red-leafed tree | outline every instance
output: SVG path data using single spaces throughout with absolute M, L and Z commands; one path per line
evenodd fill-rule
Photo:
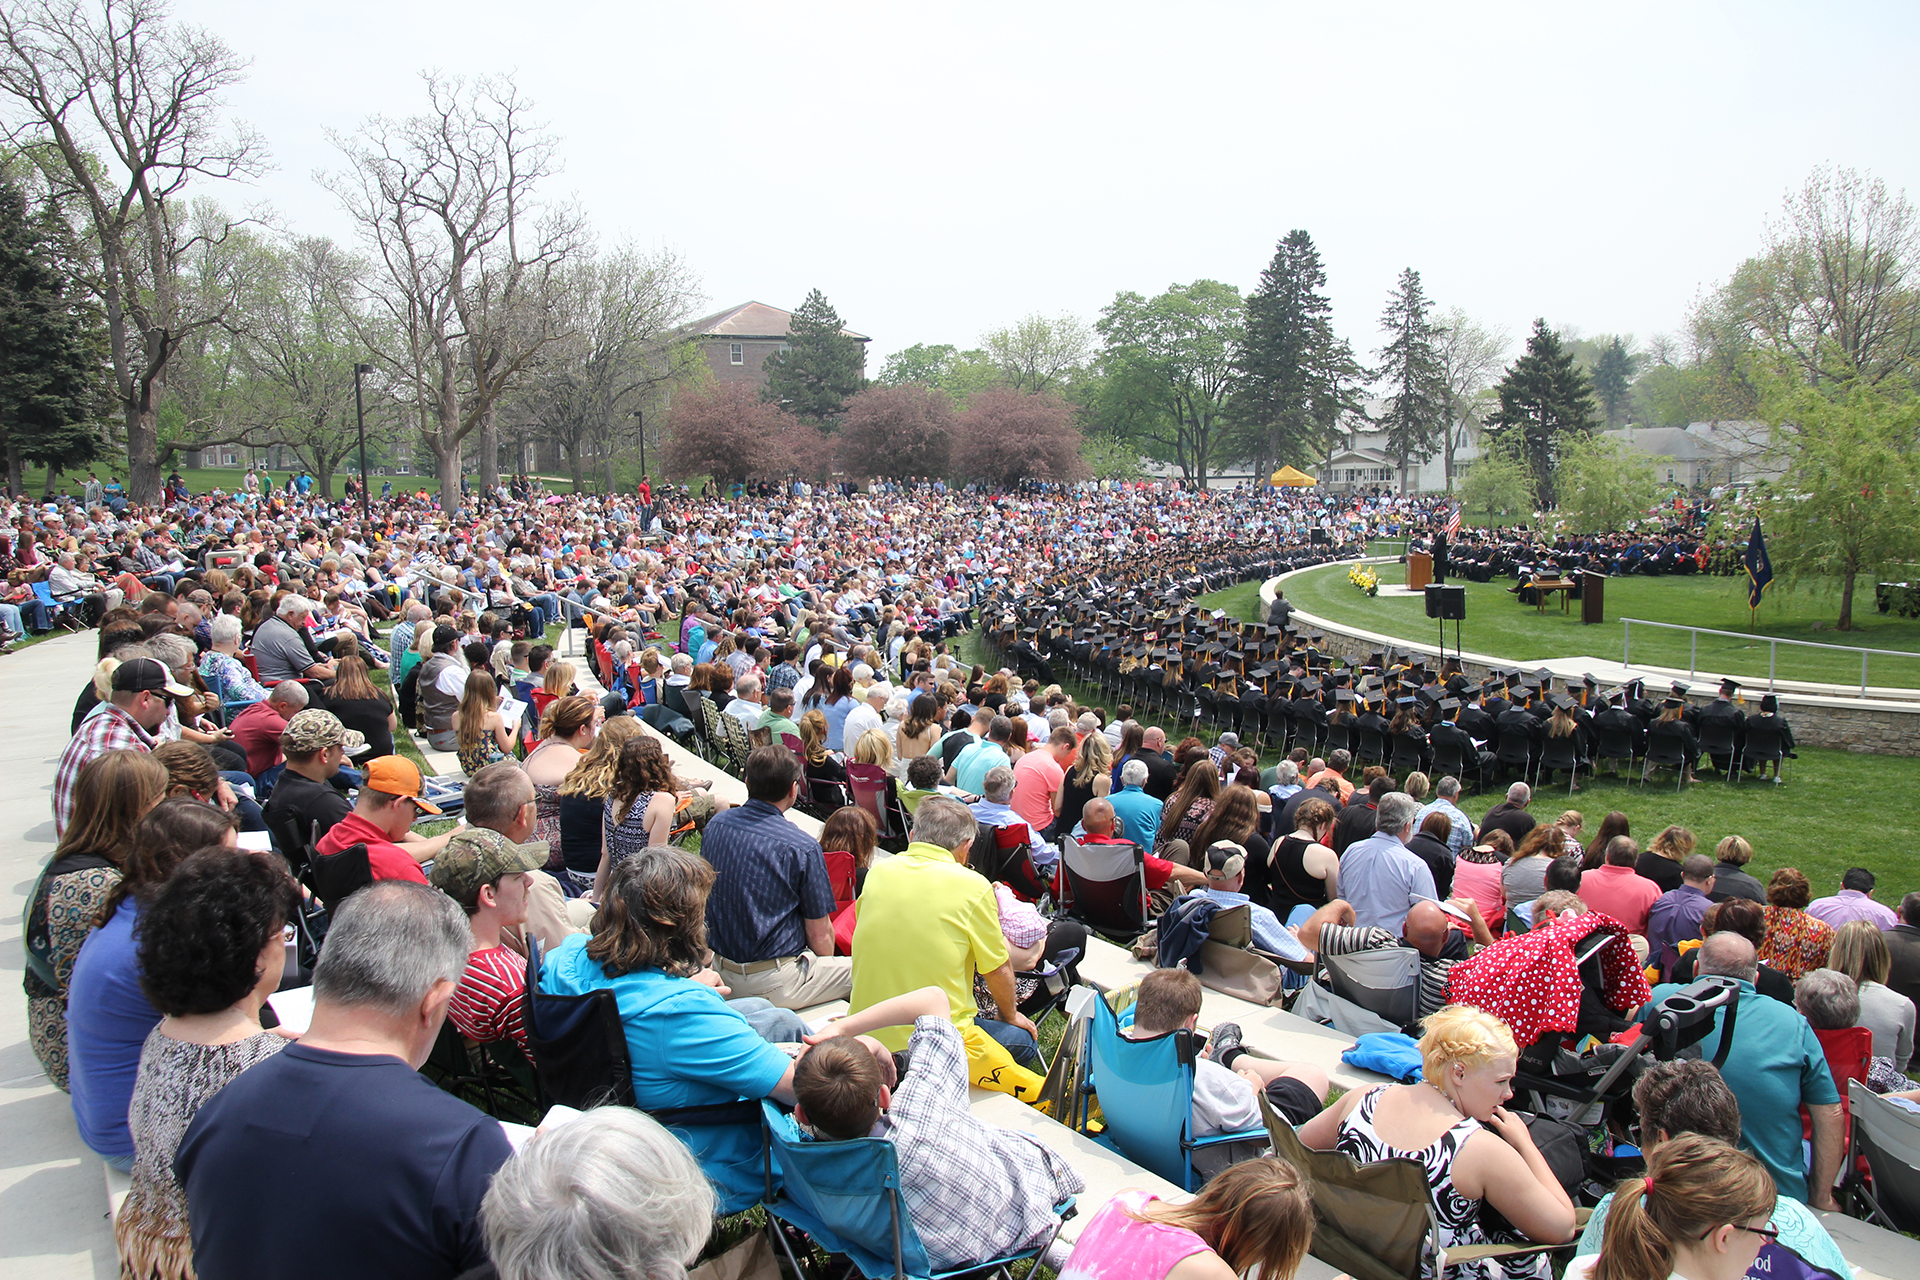
M 668 417 L 667 467 L 672 474 L 683 477 L 705 474 L 722 485 L 749 478 L 777 476 L 789 473 L 788 452 L 793 442 L 787 433 L 798 423 L 780 405 L 760 400 L 757 388 L 746 384 L 730 383 L 710 386 L 678 395 Z
M 796 418 L 791 418 L 780 436 L 783 461 L 781 474 L 794 476 L 811 481 L 824 481 L 831 478 L 835 470 L 836 455 L 841 451 L 842 443 L 836 436 L 823 431 L 815 424 Z
M 1064 481 L 1084 479 L 1089 474 L 1080 453 L 1081 435 L 1073 425 L 1074 406 L 1052 393 L 1028 394 L 1000 387 L 973 396 L 967 412 L 958 418 L 955 428 L 952 470 L 958 478 L 1008 486 L 1025 479 Z
M 939 389 L 915 384 L 892 386 L 872 386 L 854 395 L 847 403 L 838 433 L 838 453 L 842 468 L 852 476 L 901 478 L 945 476 L 949 468 L 955 419 L 947 395 Z

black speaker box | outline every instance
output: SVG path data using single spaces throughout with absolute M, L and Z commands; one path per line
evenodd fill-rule
M 1466 610 L 1464 586 L 1447 584 L 1431 584 L 1424 589 L 1425 609 L 1427 618 L 1447 620 L 1464 620 Z

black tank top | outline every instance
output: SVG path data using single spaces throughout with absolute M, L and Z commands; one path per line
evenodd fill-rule
M 1283 922 L 1295 906 L 1308 905 L 1317 908 L 1327 902 L 1325 882 L 1305 872 L 1303 853 L 1316 842 L 1297 833 L 1286 836 L 1273 851 L 1269 874 L 1272 910 Z

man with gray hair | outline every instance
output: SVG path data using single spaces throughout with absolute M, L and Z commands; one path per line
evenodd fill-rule
M 947 994 L 954 1024 L 964 1033 L 973 1025 L 1010 1050 L 1017 1065 L 1043 1072 L 1033 1023 L 1021 1012 L 994 888 L 966 866 L 979 827 L 973 812 L 959 802 L 940 795 L 922 800 L 915 814 L 909 846 L 902 853 L 875 863 L 868 872 L 854 939 L 850 1007 L 853 1012 L 928 986 L 937 986 Z M 895 1053 L 907 1047 L 910 1028 L 895 1027 L 874 1032 L 877 1038 Z M 982 975 L 996 1007 L 985 1017 L 974 1000 L 974 974 Z
M 1475 825 L 1465 812 L 1458 807 L 1461 785 L 1456 777 L 1447 774 L 1435 782 L 1434 799 L 1421 808 L 1416 816 L 1416 827 L 1424 823 L 1428 815 L 1437 812 L 1445 814 L 1452 824 L 1448 842 L 1449 849 L 1456 859 L 1472 844 L 1475 837 Z
M 390 669 L 397 672 L 404 654 L 411 649 L 417 637 L 417 628 L 421 623 L 430 621 L 432 615 L 431 610 L 421 601 L 413 601 L 407 606 L 403 620 L 395 625 L 389 636 Z
M 1531 800 L 1531 789 L 1525 782 L 1515 782 L 1508 789 L 1505 801 L 1489 809 L 1480 825 L 1480 833 L 1483 837 L 1489 830 L 1501 830 L 1506 832 L 1517 849 L 1539 821 L 1526 809 Z
M 463 911 L 452 899 L 424 885 L 384 880 L 355 893 L 337 908 L 315 971 L 312 1023 L 300 1040 L 238 1075 L 200 1109 L 181 1142 L 173 1166 L 187 1197 L 197 1272 L 208 1280 L 263 1275 L 450 1278 L 487 1261 L 477 1217 L 491 1178 L 512 1152 L 499 1123 L 420 1076 L 466 965 L 472 937 Z M 338 1228 L 315 1232 L 316 1221 Z
M 1344 897 L 1353 905 L 1357 923 L 1361 928 L 1379 927 L 1397 935 L 1405 928 L 1408 911 L 1417 902 L 1435 900 L 1437 890 L 1428 864 L 1405 846 L 1415 828 L 1414 821 L 1419 805 L 1404 792 L 1389 792 L 1378 799 L 1375 833 L 1350 845 L 1341 858 L 1340 885 Z
M 764 711 L 761 680 L 756 675 L 748 674 L 739 677 L 734 684 L 734 696 L 723 710 L 738 720 L 746 731 L 750 733 L 759 727 Z
M 1840 1100 L 1821 1043 L 1805 1016 L 1783 1002 L 1756 992 L 1758 961 L 1753 942 L 1737 933 L 1723 931 L 1707 936 L 1699 951 L 1696 975 L 1728 977 L 1739 985 L 1730 1051 L 1720 1052 L 1726 1011 L 1715 1013 L 1715 1028 L 1698 1045 L 1700 1056 L 1716 1062 L 1739 1104 L 1742 1144 L 1763 1160 L 1781 1195 L 1805 1202 L 1818 1211 L 1836 1209 L 1832 1189 L 1840 1170 L 1845 1131 Z M 1651 1001 L 1637 1016 L 1643 1021 L 1663 999 L 1684 988 L 1677 983 L 1654 986 Z M 1812 1170 L 1808 1175 L 1800 1115 L 1803 1105 L 1812 1119 Z
M 1134 757 L 1120 766 L 1120 787 L 1107 797 L 1120 824 L 1120 835 L 1151 850 L 1163 819 L 1164 801 L 1147 794 L 1144 789 L 1149 777 L 1148 764 Z
M 270 684 L 281 681 L 307 679 L 330 681 L 336 672 L 334 662 L 320 660 L 304 630 L 316 607 L 313 601 L 298 595 L 288 595 L 281 600 L 275 616 L 262 622 L 256 630 L 251 647 L 262 682 Z

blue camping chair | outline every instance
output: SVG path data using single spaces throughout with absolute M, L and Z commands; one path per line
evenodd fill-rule
M 239 696 L 229 690 L 220 676 L 218 667 L 213 667 L 202 673 L 208 685 L 209 692 L 218 703 L 218 719 L 222 725 L 230 725 L 234 714 L 252 705 L 254 700 Z
M 73 617 L 73 602 L 63 603 L 55 600 L 51 593 L 50 584 L 43 580 L 30 584 L 33 596 L 38 603 L 46 607 L 49 627 Z
M 808 1276 L 785 1233 L 774 1226 L 773 1218 L 799 1229 L 826 1251 L 847 1256 L 868 1280 L 939 1280 L 943 1277 L 992 1272 L 1005 1277 L 1010 1263 L 1043 1255 L 1059 1232 L 1034 1248 L 946 1271 L 935 1271 L 902 1200 L 895 1144 L 884 1139 L 866 1138 L 841 1141 L 814 1141 L 803 1136 L 791 1115 L 769 1100 L 760 1103 L 766 1140 L 765 1160 L 769 1233 L 798 1277 Z M 1074 1200 L 1070 1197 L 1054 1208 L 1061 1221 L 1074 1213 Z
M 1259 1128 L 1196 1139 L 1192 1137 L 1192 1103 L 1195 1053 L 1194 1036 L 1184 1029 L 1139 1041 L 1122 1036 L 1116 1015 L 1103 996 L 1091 1001 L 1093 1013 L 1087 1037 L 1086 1064 L 1078 1101 L 1077 1128 L 1086 1133 L 1092 1096 L 1099 1099 L 1105 1129 L 1094 1138 L 1165 1180 L 1190 1191 L 1199 1189 L 1192 1161 L 1194 1150 L 1236 1142 L 1267 1143 L 1267 1133 Z

